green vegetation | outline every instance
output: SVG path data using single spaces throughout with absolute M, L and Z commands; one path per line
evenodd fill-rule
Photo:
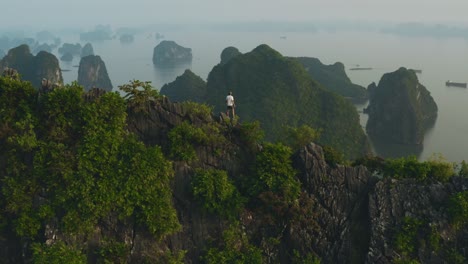
M 188 114 L 192 119 L 196 118 L 207 121 L 211 120 L 212 113 L 213 107 L 203 104 L 190 101 L 183 101 L 181 104 L 185 109 Z
M 448 209 L 451 219 L 452 224 L 457 228 L 460 228 L 467 224 L 468 224 L 468 191 L 463 191 L 465 192 L 460 192 L 453 195 L 449 200 Z
M 51 245 L 48 245 L 36 243 L 32 245 L 33 255 L 33 262 L 37 264 L 61 264 L 65 263 L 76 264 L 83 264 L 87 263 L 86 259 L 86 255 L 83 254 L 80 249 L 72 248 L 74 247 L 69 246 L 62 242 L 57 242 Z
M 198 126 L 185 120 L 184 122 L 175 127 L 170 131 L 168 136 L 169 138 L 171 149 L 170 148 L 171 157 L 176 160 L 187 161 L 187 162 L 196 160 L 197 156 L 195 150 L 195 146 L 202 145 L 206 145 L 213 146 L 215 152 L 223 151 L 222 148 L 227 143 L 226 139 L 222 134 L 222 127 L 214 123 L 203 123 Z
M 285 135 L 282 141 L 284 144 L 290 147 L 294 150 L 297 150 L 302 147 L 312 142 L 317 141 L 320 136 L 320 131 L 312 128 L 306 125 L 303 125 L 298 127 L 291 127 L 289 126 L 285 128 Z
M 192 183 L 193 193 L 195 197 L 200 201 L 202 205 L 207 211 L 221 215 L 230 218 L 235 218 L 239 213 L 243 206 L 244 200 L 234 185 L 228 177 L 227 172 L 213 169 L 206 170 L 198 169 L 195 173 Z
M 87 237 L 99 223 L 111 215 L 116 215 L 120 221 L 131 220 L 144 227 L 158 240 L 180 229 L 175 209 L 172 204 L 172 190 L 170 185 L 173 175 L 172 164 L 164 156 L 160 147 L 147 147 L 126 130 L 127 104 L 136 102 L 138 96 L 130 97 L 127 102 L 117 93 L 106 93 L 91 100 L 84 100 L 83 88 L 74 84 L 38 96 L 37 92 L 28 83 L 0 77 L 0 141 L 2 148 L 0 155 L 0 174 L 2 185 L 0 190 L 2 218 L 6 219 L 4 228 L 10 229 L 18 236 L 34 240 L 39 238 L 39 232 L 48 221 L 54 220 L 65 235 Z M 58 263 L 82 263 L 82 257 L 79 249 L 72 249 L 60 243 L 49 246 L 38 245 L 33 248 L 38 262 L 50 258 L 52 262 L 56 258 Z M 64 258 L 73 260 L 62 262 Z M 113 254 L 113 249 L 107 253 Z
M 208 264 L 217 264 L 221 263 L 240 264 L 246 263 L 255 264 L 263 264 L 263 259 L 261 250 L 254 246 L 249 243 L 247 236 L 241 228 L 238 223 L 234 223 L 227 229 L 223 233 L 223 240 L 219 247 L 214 247 L 209 249 L 206 254 L 203 258 L 204 262 Z
M 98 263 L 112 264 L 123 264 L 127 263 L 127 259 L 130 253 L 130 247 L 124 243 L 110 240 L 110 241 L 104 240 L 106 241 L 101 241 L 100 248 L 96 251 L 98 258 Z
M 262 150 L 257 155 L 255 163 L 255 177 L 250 177 L 248 187 L 250 197 L 257 197 L 259 193 L 268 192 L 272 192 L 281 196 L 287 201 L 293 201 L 298 198 L 300 191 L 300 183 L 296 177 L 296 171 L 293 169 L 291 159 L 292 152 L 290 148 L 279 143 L 277 144 L 265 143 Z
M 120 90 L 126 93 L 123 99 L 126 99 L 128 107 L 132 109 L 133 111 L 138 112 L 142 112 L 147 113 L 149 108 L 150 104 L 160 97 L 158 90 L 154 90 L 149 81 L 144 82 L 137 80 L 132 80 L 129 84 L 125 84 L 118 87 Z
M 451 177 L 456 175 L 454 167 L 454 164 L 447 161 L 441 157 L 434 158 L 421 162 L 417 160 L 416 156 L 409 156 L 400 158 L 383 160 L 376 157 L 367 157 L 356 160 L 353 164 L 356 165 L 364 165 L 371 170 L 386 177 L 389 177 L 398 179 L 413 178 L 422 181 L 431 179 L 443 182 L 448 181 Z
M 348 160 L 361 156 L 368 149 L 367 140 L 359 123 L 359 117 L 355 108 L 347 99 L 325 89 L 311 78 L 302 65 L 295 59 L 286 58 L 266 45 L 260 45 L 251 52 L 238 55 L 224 64 L 215 66 L 208 77 L 207 90 L 205 97 L 206 102 L 214 106 L 215 111 L 225 111 L 225 104 L 224 99 L 228 91 L 232 91 L 238 106 L 235 113 L 245 121 L 250 122 L 258 120 L 265 131 L 266 140 L 274 142 L 282 139 L 284 126 L 299 127 L 306 125 L 321 132 L 318 141 L 321 145 L 329 145 L 343 153 Z

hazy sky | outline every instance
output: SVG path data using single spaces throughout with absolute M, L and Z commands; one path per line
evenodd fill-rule
M 207 22 L 227 22 L 268 20 L 291 21 L 308 21 L 329 19 L 356 20 L 370 20 L 408 22 L 457 22 L 463 24 L 468 24 L 468 0 L 320 0 L 183 0 L 36 0 L 1 0 L 0 28 L 5 29 L 31 26 L 35 28 L 57 26 L 73 26 L 88 27 L 98 24 L 108 24 L 118 26 L 160 23 Z

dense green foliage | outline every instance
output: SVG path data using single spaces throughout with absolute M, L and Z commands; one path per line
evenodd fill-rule
M 465 192 L 460 192 L 455 194 L 451 197 L 450 198 L 448 206 L 449 213 L 451 217 L 452 224 L 457 228 L 463 227 L 464 225 L 468 224 L 468 191 L 463 191 Z
M 193 194 L 201 203 L 204 208 L 209 212 L 218 214 L 230 218 L 235 218 L 238 214 L 243 205 L 244 201 L 237 189 L 228 177 L 227 172 L 213 169 L 204 170 L 198 169 L 195 173 L 192 183 Z
M 294 150 L 297 150 L 302 147 L 312 142 L 316 142 L 320 136 L 320 131 L 314 129 L 306 125 L 304 125 L 297 127 L 289 127 L 289 126 L 285 128 L 285 134 L 284 139 L 281 140 L 284 144 L 290 147 Z
M 136 112 L 140 112 L 147 113 L 150 105 L 153 101 L 160 97 L 158 90 L 154 90 L 149 81 L 144 82 L 137 80 L 133 80 L 128 84 L 126 84 L 119 86 L 119 89 L 125 93 L 124 97 L 127 101 L 127 106 Z
M 266 45 L 261 45 L 250 52 L 234 57 L 225 64 L 215 66 L 209 75 L 207 86 L 206 101 L 210 104 L 215 106 L 215 111 L 225 111 L 225 104 L 224 99 L 229 91 L 232 91 L 236 101 L 236 113 L 242 120 L 249 121 L 258 120 L 265 131 L 266 139 L 270 141 L 275 141 L 281 139 L 284 126 L 299 127 L 305 124 L 322 132 L 318 142 L 323 145 L 329 145 L 345 154 L 345 158 L 355 158 L 367 151 L 366 137 L 359 123 L 359 117 L 354 106 L 346 99 L 325 89 L 311 78 L 304 68 L 297 60 L 286 58 Z
M 254 246 L 249 243 L 247 236 L 241 228 L 238 223 L 233 223 L 229 228 L 224 231 L 223 236 L 223 241 L 219 247 L 210 248 L 206 254 L 203 258 L 204 262 L 208 264 L 217 264 L 221 263 L 238 264 L 250 263 L 251 264 L 259 264 L 263 263 L 263 258 L 261 252 L 261 250 Z
M 0 141 L 2 148 L 0 153 L 1 209 L 7 221 L 7 227 L 19 236 L 35 240 L 46 222 L 56 219 L 62 232 L 71 235 L 88 235 L 104 219 L 110 215 L 117 215 L 122 222 L 129 218 L 144 226 L 157 238 L 161 238 L 180 229 L 175 210 L 172 205 L 172 191 L 170 184 L 173 174 L 172 165 L 164 156 L 159 146 L 147 147 L 134 136 L 126 131 L 126 119 L 127 103 L 118 93 L 106 93 L 97 97 L 85 100 L 83 94 L 83 88 L 74 84 L 39 96 L 30 84 L 5 78 L 0 78 Z M 58 244 L 50 247 L 42 246 L 36 248 L 37 257 L 59 254 L 68 248 Z
M 385 177 L 389 177 L 398 179 L 411 178 L 417 179 L 421 181 L 431 179 L 443 182 L 448 181 L 452 176 L 456 175 L 454 167 L 454 164 L 447 161 L 441 157 L 436 158 L 432 158 L 426 161 L 420 161 L 414 156 L 409 156 L 400 158 L 384 160 L 376 157 L 367 157 L 359 159 L 354 162 L 354 165 L 364 165 L 369 169 Z
M 367 90 L 363 87 L 352 83 L 346 74 L 343 63 L 337 62 L 332 65 L 326 65 L 322 64 L 319 59 L 315 58 L 304 57 L 300 57 L 296 59 L 301 63 L 312 78 L 321 84 L 325 87 L 336 93 L 345 97 L 350 97 L 350 98 L 363 100 L 367 99 Z
M 62 242 L 58 242 L 49 246 L 44 244 L 35 243 L 32 247 L 33 251 L 33 259 L 34 263 L 39 264 L 61 264 L 65 263 L 74 264 L 83 264 L 87 263 L 85 255 L 78 249 L 68 246 Z
M 168 135 L 171 147 L 170 151 L 172 159 L 184 161 L 192 161 L 197 159 L 195 148 L 195 146 L 204 145 L 209 145 L 214 147 L 215 153 L 223 151 L 222 148 L 226 143 L 226 139 L 222 134 L 222 127 L 213 123 L 203 123 L 198 126 L 185 120 L 184 122 L 173 128 Z

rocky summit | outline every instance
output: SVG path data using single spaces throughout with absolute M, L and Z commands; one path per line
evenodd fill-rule
M 206 82 L 198 76 L 191 71 L 187 69 L 182 75 L 177 77 L 172 83 L 166 84 L 161 88 L 160 93 L 169 97 L 172 101 L 177 102 L 186 101 L 190 101 L 202 103 L 204 99 L 204 95 L 206 92 Z
M 91 55 L 81 58 L 78 71 L 78 83 L 84 86 L 87 91 L 93 88 L 99 88 L 107 91 L 111 91 L 113 87 L 106 68 L 104 61 L 98 56 L 94 55 Z
M 11 68 L 17 70 L 24 80 L 30 81 L 35 88 L 40 88 L 42 83 L 43 79 L 47 79 L 50 83 L 57 84 L 63 83 L 62 73 L 61 72 L 58 59 L 52 54 L 45 51 L 40 51 L 35 57 L 30 51 L 29 46 L 25 45 L 21 45 L 8 51 L 8 53 L 0 62 L 0 69 Z
M 153 64 L 162 66 L 174 64 L 192 62 L 192 51 L 190 48 L 186 48 L 179 45 L 174 41 L 168 41 L 164 40 L 159 43 L 154 49 L 153 54 Z
M 368 88 L 370 99 L 369 106 L 364 110 L 369 116 L 366 128 L 368 134 L 373 140 L 390 142 L 399 144 L 414 145 L 419 145 L 423 143 L 425 131 L 434 123 L 437 117 L 438 108 L 429 91 L 419 82 L 415 72 L 402 67 L 395 72 L 384 74 L 381 79 L 378 85 L 372 83 Z

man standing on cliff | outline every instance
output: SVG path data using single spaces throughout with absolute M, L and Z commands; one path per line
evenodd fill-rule
M 230 116 L 230 111 L 231 113 L 231 118 L 234 118 L 235 114 L 235 106 L 234 97 L 232 96 L 232 92 L 229 92 L 226 98 L 226 102 L 227 108 L 226 114 L 229 118 Z

